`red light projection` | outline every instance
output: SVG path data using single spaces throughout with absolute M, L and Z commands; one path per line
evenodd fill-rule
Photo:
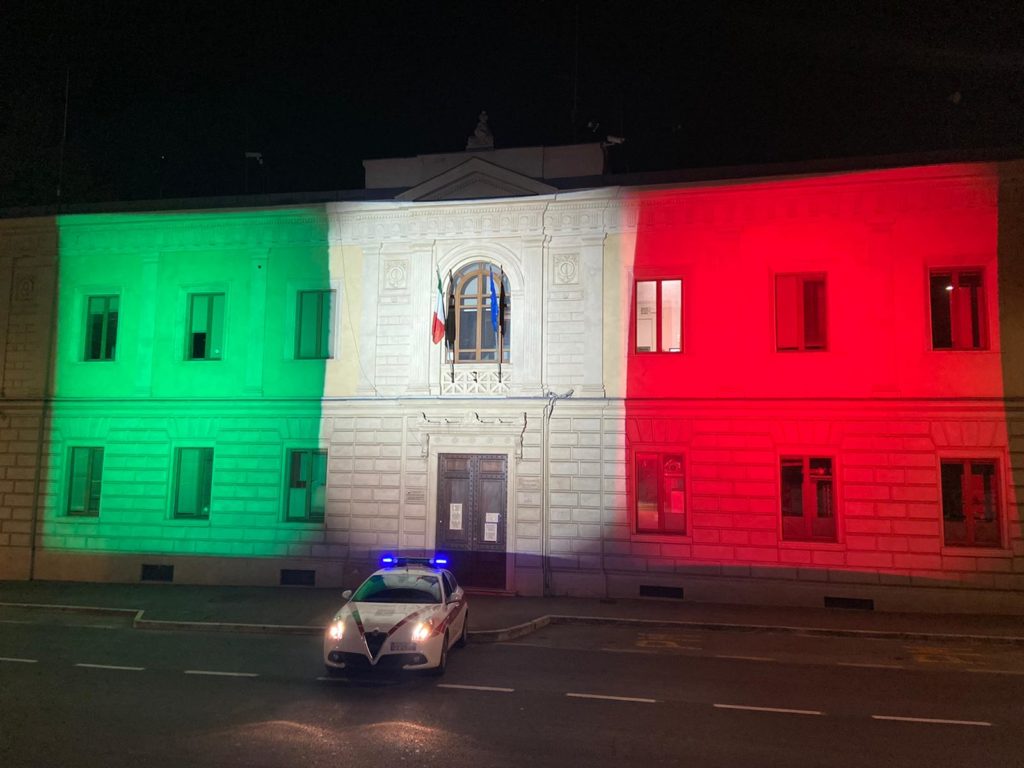
M 622 230 L 636 237 L 621 256 L 633 265 L 620 310 L 628 325 L 625 380 L 628 513 L 633 555 L 719 573 L 826 579 L 833 570 L 859 570 L 864 580 L 879 582 L 879 572 L 898 576 L 896 583 L 969 583 L 981 586 L 1024 588 L 1021 576 L 1012 576 L 1013 542 L 1021 537 L 1010 472 L 998 315 L 998 180 L 995 168 L 979 165 L 953 165 L 690 187 L 634 194 L 623 202 Z M 1002 492 L 985 508 L 939 476 L 946 457 L 995 468 Z M 946 534 L 955 518 L 987 514 L 986 530 L 998 529 L 998 537 L 970 547 Z M 949 285 L 937 300 L 933 283 L 948 276 Z M 672 471 L 657 461 L 670 456 Z M 934 342 L 955 337 L 960 344 Z

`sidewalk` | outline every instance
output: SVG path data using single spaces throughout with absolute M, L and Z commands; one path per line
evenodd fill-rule
M 525 598 L 470 594 L 471 638 L 475 641 L 500 641 L 527 634 L 549 623 L 592 620 L 634 625 L 684 626 L 696 629 L 723 629 L 888 638 L 971 640 L 1024 644 L 1024 616 L 886 613 L 862 611 L 716 604 L 647 599 Z M 0 581 L 0 616 L 12 606 L 61 606 L 69 610 L 99 609 L 132 617 L 135 627 L 319 634 L 342 602 L 340 590 L 291 587 L 257 587 Z

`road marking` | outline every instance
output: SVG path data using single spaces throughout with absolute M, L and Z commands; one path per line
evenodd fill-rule
M 715 654 L 714 658 L 733 660 L 758 661 L 761 662 L 773 662 L 778 660 L 768 657 L 737 655 L 727 655 Z
M 552 650 L 557 647 L 547 644 L 523 642 L 507 642 L 502 644 L 502 645 L 510 647 L 518 647 L 541 648 Z M 561 646 L 558 646 L 559 649 L 570 650 L 588 650 L 583 648 L 577 648 Z
M 720 709 L 741 710 L 803 715 L 824 716 L 823 711 L 783 708 L 763 707 L 743 705 L 723 704 L 715 703 L 713 706 Z
M 568 692 L 564 695 L 567 697 L 589 699 L 607 700 L 642 703 L 656 703 L 656 699 L 632 697 L 627 697 Z
M 226 676 L 227 677 L 243 677 L 250 678 L 259 677 L 258 673 L 236 672 L 201 670 L 186 670 L 184 674 L 191 675 Z
M 25 663 L 38 663 L 38 659 L 34 659 L 11 657 L 0 657 L 0 662 Z
M 4 619 L 0 621 L 0 623 L 7 624 L 31 624 L 35 622 L 27 620 L 20 620 Z
M 968 726 L 991 727 L 992 722 L 948 719 L 928 718 L 903 717 L 898 716 L 872 715 L 872 719 L 890 721 L 911 722 L 933 724 L 962 725 Z
M 598 649 L 603 652 L 624 653 L 628 653 L 646 655 L 665 655 L 665 650 L 655 650 L 639 648 L 616 648 L 605 647 Z M 670 649 L 665 649 L 671 652 L 680 651 L 686 651 L 699 652 L 703 649 L 697 647 L 677 646 Z
M 74 666 L 84 668 L 105 669 L 127 671 L 144 671 L 144 667 L 131 666 L 111 665 L 84 663 L 75 663 Z
M 636 645 L 642 648 L 653 649 L 659 648 L 664 649 L 675 649 L 684 647 L 679 644 L 680 641 L 692 642 L 695 641 L 699 642 L 699 638 L 692 635 L 675 635 L 663 633 L 639 633 L 637 638 Z
M 481 691 L 500 692 L 506 692 L 510 693 L 514 691 L 513 688 L 490 686 L 464 685 L 460 684 L 439 684 L 435 687 L 444 688 Z
M 906 667 L 899 665 L 868 663 L 840 662 L 836 662 L 836 665 L 840 666 L 862 668 L 900 670 L 906 669 Z
M 1024 675 L 1024 670 L 1009 670 L 991 669 L 969 668 L 963 671 L 975 673 L 992 674 L 1015 675 Z

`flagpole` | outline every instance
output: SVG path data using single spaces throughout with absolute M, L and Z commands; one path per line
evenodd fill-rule
M 497 339 L 498 345 L 498 364 L 499 384 L 502 383 L 503 342 L 503 333 L 504 329 L 503 304 L 501 297 L 503 297 L 503 286 L 504 280 L 503 265 L 499 265 L 500 270 L 499 297 L 498 320 L 499 318 Z
M 451 345 L 446 343 L 448 349 L 450 368 L 450 380 L 454 391 L 454 349 L 455 343 L 453 338 Z M 449 274 L 449 284 L 448 288 L 449 296 L 454 296 L 454 280 L 452 271 L 450 269 Z M 454 299 L 448 303 L 446 310 L 450 308 L 454 309 Z M 450 318 L 453 328 L 455 328 L 456 318 Z

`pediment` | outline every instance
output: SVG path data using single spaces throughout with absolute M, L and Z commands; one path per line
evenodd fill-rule
M 463 163 L 417 185 L 396 196 L 396 200 L 413 201 L 447 201 L 540 195 L 554 193 L 557 189 L 534 179 L 491 163 L 479 158 L 471 158 Z

